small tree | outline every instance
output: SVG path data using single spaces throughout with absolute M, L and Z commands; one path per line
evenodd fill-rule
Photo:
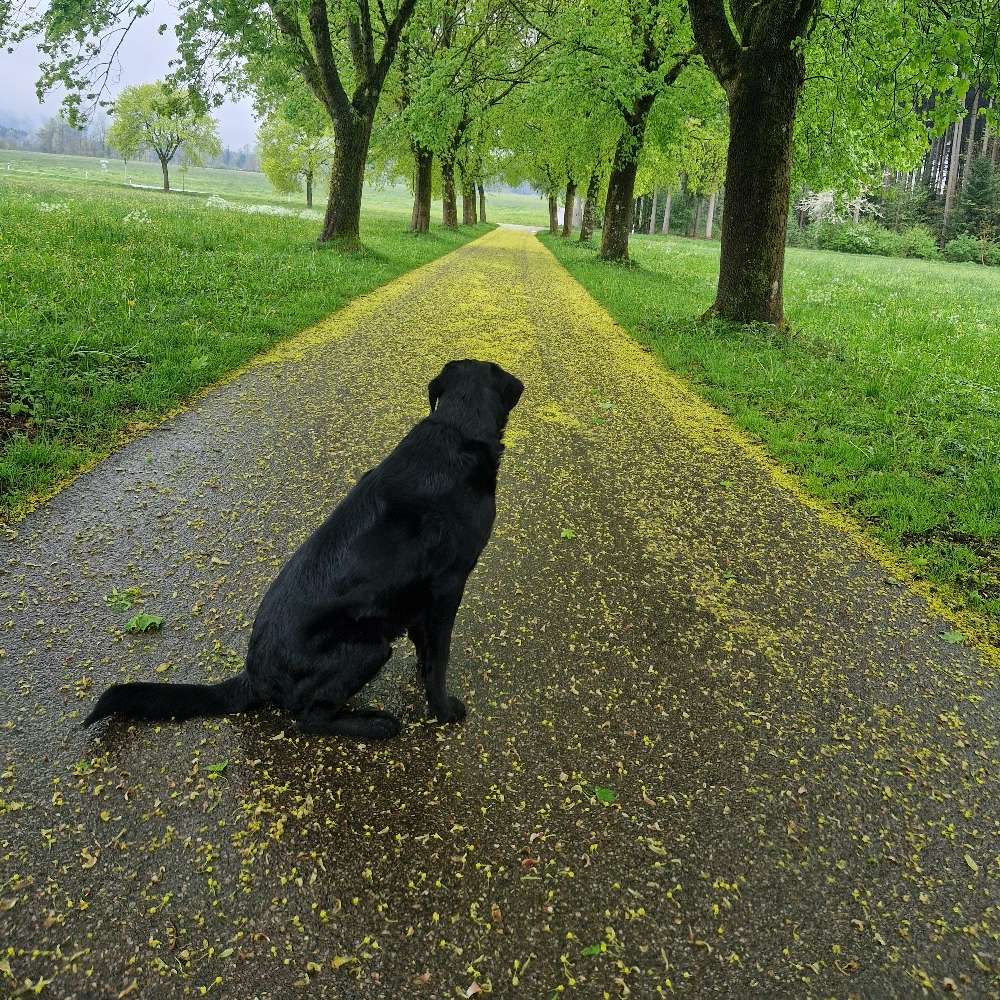
M 957 215 L 958 228 L 980 239 L 991 239 L 997 230 L 1000 219 L 1000 190 L 998 186 L 996 174 L 989 159 L 980 156 L 972 162 L 969 168 L 967 184 L 960 197 Z
M 187 162 L 200 166 L 205 155 L 218 155 L 221 151 L 214 119 L 197 108 L 189 93 L 163 81 L 129 87 L 122 91 L 114 106 L 114 119 L 106 140 L 127 159 L 144 150 L 154 151 L 161 165 L 164 193 L 170 190 L 168 165 L 182 146 Z
M 313 183 L 317 175 L 323 172 L 333 158 L 334 149 L 332 136 L 321 127 L 311 127 L 309 123 L 275 114 L 265 120 L 258 133 L 260 167 L 278 192 L 287 193 L 301 190 L 304 181 L 307 207 L 313 206 Z

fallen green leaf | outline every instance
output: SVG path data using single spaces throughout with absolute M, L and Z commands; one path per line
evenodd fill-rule
M 125 631 L 129 633 L 142 633 L 161 629 L 164 623 L 164 619 L 159 616 L 140 613 L 132 617 L 126 624 Z

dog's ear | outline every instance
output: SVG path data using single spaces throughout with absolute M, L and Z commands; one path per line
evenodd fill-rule
M 524 390 L 524 384 L 517 378 L 508 374 L 503 393 L 504 401 L 509 411 L 517 404 Z
M 428 394 L 430 410 L 432 414 L 435 409 L 437 402 L 444 390 L 443 373 L 435 377 L 428 385 Z

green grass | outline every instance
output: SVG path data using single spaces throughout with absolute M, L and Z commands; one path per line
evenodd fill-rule
M 919 573 L 948 588 L 996 628 L 1000 618 L 1000 273 L 973 265 L 954 265 L 790 249 L 786 265 L 785 303 L 791 334 L 696 321 L 713 301 L 718 265 L 718 244 L 668 237 L 632 237 L 633 270 L 599 263 L 594 250 L 545 235 L 543 239 L 572 274 L 640 341 L 650 345 L 665 366 L 684 375 L 704 396 L 732 416 L 817 495 L 851 512 L 904 555 Z
M 318 220 L 231 212 L 206 206 L 207 199 L 3 172 L 0 156 L 0 463 L 0 519 L 16 517 L 53 484 L 115 447 L 131 425 L 155 419 L 277 341 L 308 326 L 358 296 L 458 246 L 489 227 L 480 226 L 453 233 L 437 228 L 423 238 L 406 232 L 406 215 L 373 197 L 367 200 L 362 225 L 363 252 L 347 256 L 317 245 Z
M 12 150 L 0 150 L 0 180 L 71 181 L 90 187 L 124 187 L 125 183 L 150 186 L 159 190 L 163 180 L 158 162 L 131 161 L 126 166 L 121 159 L 107 159 L 107 169 L 101 168 L 101 160 L 91 157 Z M 276 193 L 263 173 L 228 169 L 191 167 L 185 174 L 175 162 L 170 171 L 172 193 L 177 194 L 216 194 L 225 198 L 300 208 L 305 206 L 304 196 L 301 192 L 285 195 Z M 547 203 L 539 196 L 487 192 L 487 215 L 489 221 L 537 225 L 548 225 Z M 413 197 L 405 185 L 390 185 L 367 189 L 366 206 L 371 205 L 381 213 L 409 217 Z M 314 208 L 324 208 L 325 188 L 321 182 L 314 193 Z M 434 217 L 439 219 L 441 214 L 440 201 L 434 203 Z

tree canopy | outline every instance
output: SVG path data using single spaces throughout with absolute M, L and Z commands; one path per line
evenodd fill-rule
M 107 142 L 126 158 L 134 157 L 139 151 L 149 150 L 155 153 L 160 162 L 163 175 L 163 191 L 169 191 L 169 164 L 180 150 L 188 163 L 199 165 L 205 155 L 217 155 L 221 150 L 214 119 L 202 110 L 189 93 L 176 86 L 162 82 L 137 85 L 124 89 L 113 106 L 113 122 L 107 134 Z

